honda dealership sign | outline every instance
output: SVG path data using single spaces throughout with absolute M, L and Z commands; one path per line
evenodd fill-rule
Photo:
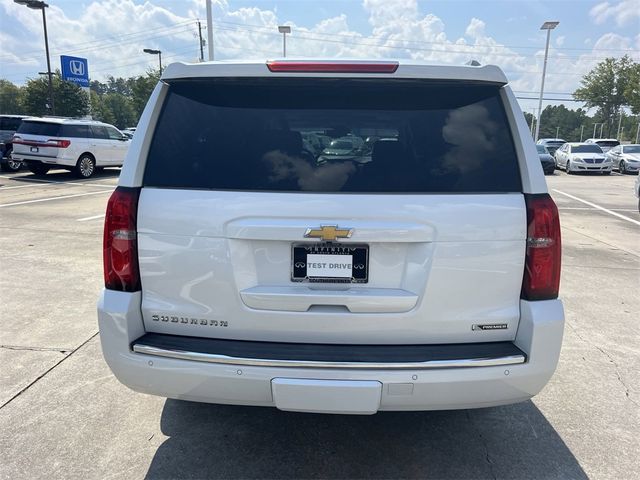
M 87 59 L 83 58 L 67 56 L 62 55 L 61 57 L 61 63 L 62 79 L 64 80 L 73 82 L 82 87 L 89 87 L 89 80 Z

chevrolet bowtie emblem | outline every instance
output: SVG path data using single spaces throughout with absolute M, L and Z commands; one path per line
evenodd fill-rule
M 341 229 L 336 225 L 324 225 L 319 228 L 308 228 L 304 235 L 307 238 L 317 238 L 321 239 L 325 241 L 334 241 L 339 238 L 350 238 L 352 235 L 354 230 L 350 228 L 345 228 Z

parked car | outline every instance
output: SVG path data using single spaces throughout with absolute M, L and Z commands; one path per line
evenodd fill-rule
M 611 160 L 607 159 L 601 149 L 597 144 L 580 143 L 566 143 L 556 151 L 555 156 L 557 168 L 563 169 L 569 174 L 581 171 L 586 171 L 599 172 L 605 175 L 609 175 L 612 170 L 612 164 Z
M 19 115 L 0 115 L 0 169 L 5 172 L 16 172 L 21 168 L 22 164 L 21 162 L 12 158 L 13 143 L 12 140 L 13 136 L 17 130 L 25 116 Z
M 129 127 L 122 130 L 121 131 L 122 133 L 130 139 L 132 139 L 136 130 L 136 127 Z
M 585 139 L 585 143 L 598 145 L 604 153 L 608 152 L 612 148 L 617 146 L 621 143 L 616 139 L 606 139 L 590 138 L 586 140 Z
M 614 147 L 607 152 L 606 157 L 613 163 L 613 168 L 617 168 L 621 174 L 630 173 L 638 173 L 640 169 L 640 144 L 630 144 L 628 145 L 619 145 Z
M 555 170 L 555 160 L 553 156 L 549 154 L 547 148 L 543 145 L 537 143 L 536 147 L 538 154 L 543 170 L 544 174 L 553 174 Z
M 639 174 L 635 181 L 634 188 L 635 194 L 638 199 L 638 210 L 640 213 L 640 176 Z
M 354 161 L 360 163 L 366 163 L 371 160 L 369 151 L 364 148 L 365 143 L 361 138 L 353 136 L 345 136 L 331 141 L 330 145 L 324 149 L 317 159 L 318 164 L 335 161 Z
M 96 121 L 48 117 L 44 118 L 31 117 L 24 119 L 13 139 L 14 148 L 13 157 L 24 162 L 29 170 L 37 175 L 44 175 L 52 168 L 64 168 L 75 172 L 80 178 L 89 178 L 94 174 L 97 168 L 122 166 L 130 142 L 128 138 L 114 126 Z
M 542 145 L 546 147 L 549 154 L 553 156 L 558 148 L 565 144 L 566 142 L 565 140 L 556 138 L 542 138 L 537 141 L 537 145 Z
M 137 391 L 191 401 L 276 407 L 282 410 L 331 413 L 371 414 L 381 410 L 419 410 L 473 408 L 521 402 L 537 394 L 553 375 L 559 357 L 564 325 L 563 305 L 559 298 L 561 241 L 557 207 L 550 196 L 526 122 L 512 122 L 523 114 L 503 72 L 496 66 L 434 66 L 383 61 L 294 61 L 258 63 L 174 63 L 166 68 L 140 119 L 137 135 L 107 207 L 104 237 L 104 288 L 97 307 L 103 356 L 118 380 Z M 307 163 L 301 157 L 301 131 L 398 131 L 398 137 L 374 143 L 371 162 L 357 167 L 350 162 Z

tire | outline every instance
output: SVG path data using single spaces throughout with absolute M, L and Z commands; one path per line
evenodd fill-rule
M 6 153 L 7 160 L 6 163 L 2 163 L 0 167 L 2 171 L 7 172 L 15 172 L 19 171 L 22 166 L 22 162 L 11 159 L 12 148 L 9 148 Z
M 621 160 L 619 164 L 619 173 L 621 174 L 625 174 L 627 173 L 626 166 L 624 160 Z
M 611 171 L 605 171 L 601 173 L 604 175 L 611 175 Z
M 38 163 L 30 163 L 26 166 L 32 173 L 39 176 L 44 175 L 50 170 L 50 167 L 46 165 Z
M 570 160 L 567 160 L 565 167 L 566 173 L 569 175 L 573 174 L 572 170 L 571 169 L 571 165 Z
M 91 155 L 87 154 L 83 154 L 78 160 L 76 164 L 75 171 L 76 175 L 80 178 L 89 178 L 95 174 L 96 170 L 95 159 Z

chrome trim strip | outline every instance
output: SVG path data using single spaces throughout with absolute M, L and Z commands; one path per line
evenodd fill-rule
M 210 363 L 266 367 L 311 368 L 346 369 L 369 369 L 392 370 L 410 369 L 415 370 L 424 369 L 482 367 L 520 364 L 525 362 L 525 355 L 516 355 L 501 357 L 471 359 L 439 360 L 422 362 L 400 363 L 339 362 L 257 359 L 233 357 L 222 355 L 159 348 L 147 345 L 133 344 L 133 351 L 138 353 L 169 358 Z

